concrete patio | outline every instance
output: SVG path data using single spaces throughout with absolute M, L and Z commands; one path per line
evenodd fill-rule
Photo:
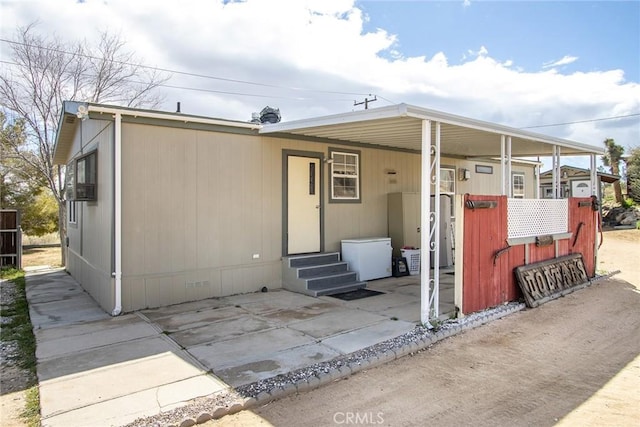
M 43 426 L 91 424 L 96 425 L 120 425 L 186 404 L 189 400 L 281 374 L 368 347 L 412 330 L 420 319 L 420 292 L 419 275 L 370 281 L 367 288 L 385 293 L 357 300 L 345 301 L 327 296 L 316 298 L 283 290 L 275 290 L 199 301 L 112 317 L 103 312 L 72 278 L 62 270 L 27 275 L 27 294 L 36 338 Z M 453 313 L 453 275 L 441 274 L 440 312 Z

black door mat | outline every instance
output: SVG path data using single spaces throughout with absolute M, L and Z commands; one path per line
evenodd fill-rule
M 351 301 L 365 298 L 381 294 L 384 294 L 384 292 L 377 291 L 363 288 L 339 294 L 327 295 L 345 301 Z

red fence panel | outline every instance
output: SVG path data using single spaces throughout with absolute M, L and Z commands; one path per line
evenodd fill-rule
M 591 198 L 569 198 L 569 231 L 573 232 L 571 240 L 567 242 L 567 254 L 578 253 L 582 254 L 587 274 L 592 278 L 595 274 L 595 239 L 597 228 L 598 211 L 594 211 L 591 205 L 586 202 L 591 202 Z
M 463 279 L 463 314 L 481 310 L 520 298 L 522 294 L 515 277 L 514 271 L 516 267 L 574 253 L 582 253 L 588 275 L 593 278 L 595 271 L 594 245 L 596 229 L 596 213 L 587 203 L 591 198 L 572 198 L 568 200 L 568 231 L 572 233 L 571 239 L 561 239 L 548 246 L 538 246 L 534 243 L 528 243 L 529 260 L 525 259 L 526 245 L 522 244 L 507 248 L 508 229 L 507 224 L 507 196 L 497 196 L 465 195 L 465 207 L 469 201 L 484 201 L 495 202 L 496 206 L 492 208 L 465 208 L 464 220 Z
M 467 201 L 487 201 L 496 202 L 496 206 L 492 208 L 465 209 L 464 219 L 463 280 L 463 314 L 481 310 L 518 298 L 519 292 L 513 273 L 513 262 L 523 265 L 524 255 L 524 249 L 514 247 L 507 249 L 507 196 L 495 196 L 465 195 L 465 206 Z

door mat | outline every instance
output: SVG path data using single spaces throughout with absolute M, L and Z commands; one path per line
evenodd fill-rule
M 327 295 L 345 301 L 351 301 L 365 298 L 381 294 L 384 294 L 384 292 L 377 291 L 364 288 L 339 294 Z

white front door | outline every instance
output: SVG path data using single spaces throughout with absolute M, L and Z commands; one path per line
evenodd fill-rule
M 294 254 L 320 252 L 320 159 L 312 157 L 305 157 L 290 155 L 287 158 L 287 237 L 287 254 Z

